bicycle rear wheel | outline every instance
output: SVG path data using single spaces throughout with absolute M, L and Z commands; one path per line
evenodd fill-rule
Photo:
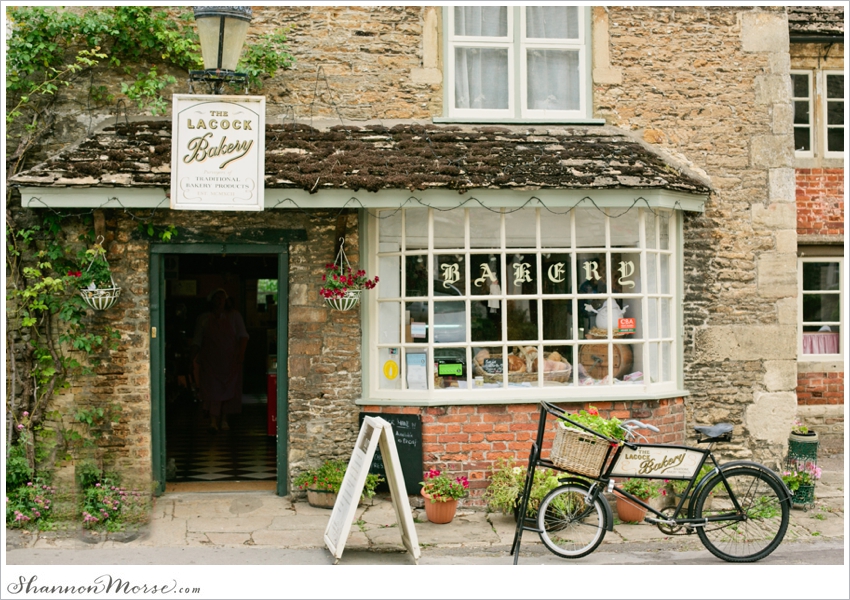
M 567 558 L 577 558 L 587 555 L 598 547 L 605 535 L 607 524 L 606 513 L 599 498 L 591 499 L 588 489 L 574 484 L 566 484 L 551 491 L 542 501 L 538 510 L 538 524 L 541 540 L 548 549 L 557 555 Z
M 767 556 L 781 543 L 788 526 L 790 508 L 781 485 L 775 478 L 758 469 L 750 467 L 738 467 L 722 472 L 741 508 L 744 518 L 714 521 L 696 529 L 703 545 L 714 555 L 729 562 L 754 562 Z M 696 501 L 694 516 L 699 518 L 723 515 L 736 516 L 736 510 L 721 476 L 717 473 L 701 491 Z

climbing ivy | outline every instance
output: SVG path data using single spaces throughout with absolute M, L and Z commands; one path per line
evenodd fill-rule
M 181 7 L 121 6 L 88 7 L 20 6 L 6 8 L 11 31 L 8 36 L 4 77 L 6 89 L 6 154 L 7 178 L 17 174 L 57 121 L 59 103 L 77 103 L 81 113 L 124 99 L 138 111 L 163 115 L 169 106 L 166 89 L 177 81 L 176 73 L 202 68 L 201 53 L 192 12 Z M 76 215 L 88 232 L 79 240 L 65 239 L 74 216 L 37 215 L 35 211 L 12 211 L 12 187 L 6 186 L 6 328 L 7 370 L 6 409 L 7 413 L 6 450 L 23 445 L 30 470 L 36 467 L 37 434 L 43 431 L 43 420 L 58 417 L 49 405 L 54 395 L 78 378 L 91 373 L 100 356 L 117 343 L 119 332 L 96 323 L 77 291 L 85 248 L 79 242 L 92 243 L 90 216 Z M 249 75 L 249 85 L 255 87 L 292 63 L 283 31 L 261 36 L 248 45 L 238 68 Z M 78 407 L 73 414 L 77 423 L 89 428 L 113 417 L 101 408 Z M 168 242 L 177 232 L 172 225 L 154 227 L 148 220 L 139 228 L 150 237 Z

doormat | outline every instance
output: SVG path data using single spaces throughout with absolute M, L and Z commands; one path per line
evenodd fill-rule
M 184 493 L 207 492 L 232 492 L 255 491 L 276 491 L 276 481 L 224 481 L 222 482 L 170 482 L 166 484 L 166 493 Z

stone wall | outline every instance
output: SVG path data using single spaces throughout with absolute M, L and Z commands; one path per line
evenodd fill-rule
M 463 502 L 467 505 L 486 506 L 484 495 L 492 471 L 501 459 L 516 459 L 516 465 L 527 465 L 532 442 L 536 439 L 539 421 L 539 407 L 535 404 L 497 404 L 460 406 L 418 407 L 363 406 L 364 412 L 400 413 L 421 415 L 422 429 L 423 464 L 425 469 L 436 468 L 453 477 L 465 475 L 470 481 L 469 497 Z M 659 434 L 643 430 L 649 442 L 680 444 L 684 442 L 685 411 L 683 398 L 666 400 L 619 402 L 591 402 L 605 418 L 615 417 L 624 420 L 631 418 L 642 420 L 660 428 Z M 550 416 L 547 425 L 542 457 L 548 458 L 555 432 L 554 419 Z M 570 404 L 561 407 L 570 412 L 588 408 L 588 404 Z
M 773 462 L 784 453 L 785 438 L 796 409 L 796 226 L 787 24 L 784 7 L 608 7 L 611 67 L 621 69 L 622 84 L 595 83 L 594 104 L 596 113 L 612 125 L 630 130 L 658 149 L 685 160 L 709 177 L 714 190 L 702 216 L 686 216 L 684 236 L 684 303 L 685 387 L 692 393 L 686 402 L 688 423 L 732 422 L 743 424 L 740 446 L 728 454 Z
M 442 78 L 433 76 L 438 58 L 423 55 L 423 38 L 426 33 L 434 35 L 439 9 L 413 6 L 278 6 L 274 7 L 255 7 L 250 32 L 257 35 L 279 29 L 287 31 L 288 44 L 296 61 L 292 69 L 282 73 L 264 85 L 269 116 L 304 118 L 319 116 L 356 120 L 373 119 L 427 119 L 442 112 Z
M 289 355 L 289 428 L 290 470 L 294 474 L 327 458 L 348 458 L 357 435 L 359 409 L 354 403 L 361 395 L 360 331 L 359 312 L 343 313 L 326 308 L 318 293 L 323 266 L 333 260 L 338 211 L 268 211 L 261 213 L 196 212 L 161 210 L 155 214 L 154 223 L 175 225 L 183 236 L 205 236 L 209 241 L 223 240 L 244 228 L 257 227 L 306 230 L 308 241 L 290 244 Z M 55 399 L 53 408 L 62 413 L 66 428 L 72 426 L 75 407 L 121 406 L 118 422 L 106 428 L 96 450 L 86 453 L 98 457 L 106 466 L 148 485 L 151 480 L 151 406 L 150 383 L 149 240 L 140 236 L 137 222 L 119 210 L 104 210 L 107 255 L 117 285 L 123 289 L 118 303 L 109 310 L 91 314 L 94 325 L 111 325 L 121 333 L 118 349 L 104 354 L 94 376 L 80 378 L 72 389 Z M 359 264 L 356 211 L 345 210 L 346 248 L 351 264 Z M 66 230 L 72 239 L 82 230 L 72 219 Z

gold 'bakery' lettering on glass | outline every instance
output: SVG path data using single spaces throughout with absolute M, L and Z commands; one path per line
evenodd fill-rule
M 443 286 L 447 288 L 452 284 L 460 280 L 460 269 L 458 263 L 446 263 L 439 266 L 442 271 L 443 281 Z
M 496 282 L 498 279 L 496 275 L 492 272 L 487 263 L 480 264 L 481 273 L 481 277 L 473 281 L 474 287 L 481 287 L 487 278 L 492 282 Z
M 524 282 L 532 282 L 530 271 L 531 263 L 527 263 L 515 263 L 512 265 L 514 270 L 514 285 L 520 285 Z
M 554 283 L 562 283 L 565 279 L 565 263 L 560 262 L 551 265 L 548 270 L 547 274 L 550 281 Z

